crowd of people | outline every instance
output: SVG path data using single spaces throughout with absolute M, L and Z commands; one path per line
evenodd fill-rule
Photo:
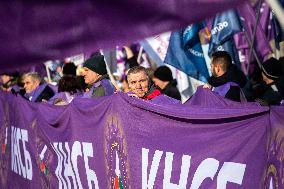
M 119 91 L 127 93 L 129 96 L 147 100 L 151 100 L 160 95 L 165 95 L 179 101 L 181 100 L 181 95 L 177 87 L 177 82 L 174 78 L 170 68 L 164 65 L 157 68 L 155 70 L 147 69 L 140 65 L 131 57 L 131 64 L 124 77 L 120 78 L 123 84 L 120 89 L 109 78 L 110 74 L 107 70 L 104 55 L 97 53 L 84 62 L 81 73 L 78 75 L 77 68 L 73 62 L 64 64 L 61 77 L 56 86 L 44 82 L 42 78 L 38 73 L 34 72 L 25 73 L 19 77 L 12 74 L 4 74 L 0 76 L 1 90 L 21 96 L 27 100 L 33 102 L 43 102 L 58 105 L 67 105 L 75 98 L 97 98 L 112 95 Z M 217 51 L 212 55 L 211 64 L 211 75 L 207 80 L 209 82 L 202 87 L 212 91 L 228 99 L 239 102 L 255 101 L 262 105 L 284 105 L 284 93 L 283 58 L 278 59 L 270 58 L 263 63 L 261 68 L 256 68 L 251 76 L 247 77 L 236 65 L 232 64 L 232 60 L 229 54 L 225 51 Z

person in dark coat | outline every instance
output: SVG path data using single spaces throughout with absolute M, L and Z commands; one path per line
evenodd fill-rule
M 262 68 L 262 74 L 263 80 L 266 84 L 265 89 L 265 91 L 260 101 L 262 105 L 280 105 L 281 102 L 284 98 L 284 81 L 281 64 L 278 60 L 274 58 L 270 58 L 263 63 Z
M 218 51 L 212 54 L 211 70 L 212 76 L 208 78 L 208 82 L 209 84 L 204 85 L 204 88 L 209 88 L 211 89 L 220 95 L 228 99 L 239 102 L 244 101 L 246 101 L 245 97 L 241 89 L 245 86 L 246 82 L 247 82 L 246 77 L 242 71 L 238 69 L 236 65 L 232 64 L 232 60 L 230 55 L 225 51 Z
M 155 71 L 153 75 L 153 79 L 152 79 L 156 86 L 160 88 L 161 89 L 161 93 L 178 100 L 181 100 L 181 96 L 180 93 L 177 88 L 177 81 L 174 79 L 173 78 L 172 73 L 169 67 L 165 66 L 159 66 Z
M 43 83 L 42 84 L 42 80 L 40 76 L 37 72 L 31 72 L 23 75 L 23 79 L 24 89 L 25 91 L 24 98 L 32 102 L 37 102 L 48 101 L 53 95 L 54 97 L 54 92 L 47 84 Z
M 134 67 L 129 69 L 129 70 L 127 73 L 127 81 L 130 91 L 128 94 L 128 95 L 146 100 L 151 100 L 156 97 L 162 94 L 161 93 L 151 82 L 149 76 L 148 76 L 145 68 L 141 66 L 136 66 Z

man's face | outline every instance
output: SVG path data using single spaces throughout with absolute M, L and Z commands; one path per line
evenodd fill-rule
M 269 79 L 262 71 L 262 77 L 264 82 L 267 84 L 273 83 L 273 80 Z
M 34 79 L 30 76 L 26 76 L 26 78 L 25 76 L 23 80 L 24 86 L 24 90 L 25 88 L 26 93 L 31 93 L 33 91 L 39 86 L 40 82 Z
M 142 98 L 148 92 L 149 88 L 149 80 L 145 72 L 141 71 L 142 72 L 134 73 L 133 73 L 127 76 L 128 83 L 130 91 L 132 92 L 140 98 Z
M 10 81 L 11 79 L 12 78 L 8 75 L 4 75 L 6 74 L 0 76 L 0 82 L 4 84 Z
M 218 72 L 219 74 L 219 70 L 218 66 L 213 64 L 213 63 L 210 64 L 212 76 L 216 77 L 220 77 L 219 76 Z
M 87 84 L 91 84 L 96 82 L 100 77 L 100 75 L 86 67 L 84 67 L 83 70 L 82 74 L 84 77 L 85 83 Z

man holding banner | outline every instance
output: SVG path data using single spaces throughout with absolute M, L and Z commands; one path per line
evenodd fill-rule
M 241 91 L 241 89 L 246 83 L 246 78 L 244 74 L 239 70 L 238 70 L 236 66 L 232 64 L 232 60 L 230 54 L 225 51 L 218 51 L 214 53 L 213 53 L 212 57 L 211 68 L 212 75 L 208 80 L 209 86 L 208 84 L 204 85 L 204 88 L 210 88 L 210 89 L 214 86 L 213 91 L 224 97 L 234 101 L 238 101 L 239 102 L 245 100 L 245 97 Z
M 127 80 L 131 93 L 128 95 L 131 96 L 141 98 L 145 100 L 151 100 L 156 97 L 162 94 L 161 93 L 161 92 L 152 85 L 148 76 L 145 68 L 141 66 L 137 66 L 132 68 L 127 72 Z
M 108 96 L 114 94 L 114 88 L 108 78 L 105 60 L 103 55 L 94 55 L 94 56 L 87 60 L 85 62 L 83 66 L 84 70 L 82 74 L 84 77 L 85 82 L 88 86 L 86 91 L 84 95 L 85 98 L 97 97 Z

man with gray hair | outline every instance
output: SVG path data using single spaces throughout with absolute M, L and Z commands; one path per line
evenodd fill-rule
M 46 84 L 42 83 L 42 80 L 40 76 L 37 72 L 31 72 L 24 74 L 22 78 L 22 81 L 24 85 L 25 94 L 24 95 L 25 98 L 32 102 L 38 102 L 47 101 L 54 95 L 54 91 Z
M 129 96 L 132 96 L 140 98 L 146 100 L 151 100 L 156 97 L 162 94 L 161 93 L 158 89 L 157 90 L 151 82 L 149 77 L 147 73 L 145 68 L 141 66 L 136 66 L 132 68 L 127 72 L 127 80 L 131 93 L 129 93 Z

